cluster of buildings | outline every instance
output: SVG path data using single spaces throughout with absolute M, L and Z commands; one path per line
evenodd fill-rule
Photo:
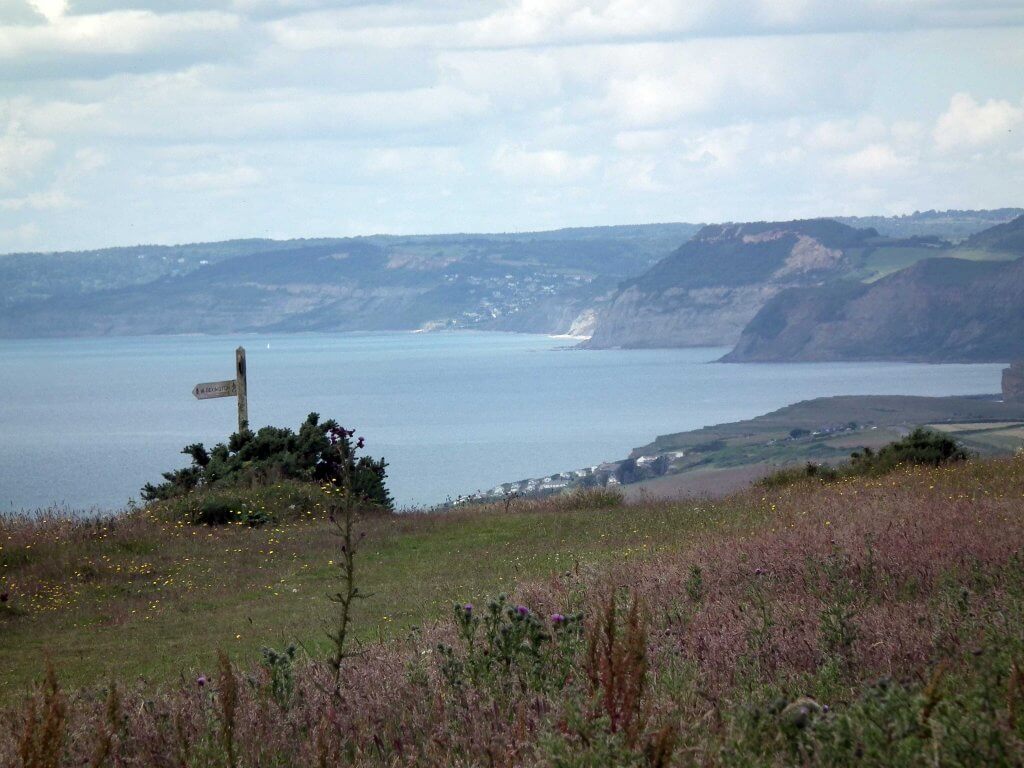
M 470 327 L 491 322 L 500 318 L 519 313 L 546 297 L 555 295 L 590 283 L 590 278 L 578 275 L 569 275 L 554 273 L 536 273 L 525 275 L 506 274 L 500 277 L 462 276 L 455 272 L 444 276 L 446 284 L 463 284 L 480 295 L 476 308 L 463 311 L 449 322 L 452 327 Z

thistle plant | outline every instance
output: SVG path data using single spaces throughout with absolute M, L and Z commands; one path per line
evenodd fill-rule
M 340 540 L 340 550 L 337 564 L 340 580 L 339 590 L 327 598 L 338 606 L 338 611 L 327 633 L 333 647 L 329 663 L 334 672 L 336 692 L 340 684 L 341 670 L 346 659 L 356 654 L 349 648 L 354 603 L 369 596 L 360 590 L 356 581 L 355 560 L 358 548 L 366 533 L 356 533 L 355 528 L 360 506 L 373 504 L 372 500 L 356 486 L 356 469 L 358 465 L 353 457 L 355 449 L 364 447 L 364 440 L 361 436 L 353 447 L 350 439 L 355 432 L 341 427 L 331 427 L 329 434 L 330 443 L 336 455 L 336 465 L 338 469 L 338 480 L 324 487 L 332 500 L 330 519 L 334 527 L 334 533 Z
M 291 706 L 295 687 L 294 666 L 297 650 L 296 644 L 290 644 L 281 652 L 269 647 L 261 648 L 262 663 L 269 676 L 269 692 L 271 697 L 282 710 L 288 710 Z
M 237 756 L 236 734 L 237 718 L 239 706 L 239 695 L 238 684 L 230 660 L 225 652 L 218 651 L 218 688 L 217 692 L 219 705 L 220 735 L 224 751 L 227 768 L 236 768 L 238 763 Z
M 579 640 L 582 615 L 556 613 L 545 619 L 523 605 L 510 605 L 503 594 L 489 602 L 483 610 L 477 611 L 472 604 L 455 604 L 453 611 L 454 623 L 462 645 L 462 654 L 444 643 L 437 647 L 442 660 L 441 673 L 452 687 L 460 687 L 465 683 L 502 687 L 515 682 L 519 689 L 556 690 L 562 687 L 570 675 Z

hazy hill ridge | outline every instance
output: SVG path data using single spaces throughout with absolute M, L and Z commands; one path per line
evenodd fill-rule
M 0 336 L 80 336 L 248 331 L 393 330 L 446 327 L 545 332 L 567 332 L 580 314 L 599 305 L 622 279 L 642 272 L 693 234 L 696 224 L 655 224 L 631 226 L 585 228 L 522 234 L 413 236 L 277 241 L 260 240 L 180 246 L 145 246 L 80 253 L 12 255 L 0 258 Z
M 893 237 L 937 236 L 955 243 L 962 241 L 976 233 L 993 226 L 1007 222 L 1020 215 L 1024 215 L 1024 208 L 1001 208 L 989 210 L 976 210 L 916 211 L 911 214 L 891 216 L 834 216 L 836 221 L 858 228 L 873 228 L 883 235 Z
M 1001 362 L 1024 357 L 1024 258 L 1024 216 L 971 237 L 947 255 L 997 259 L 1019 257 L 1011 261 L 952 258 L 928 259 L 869 284 L 848 281 L 782 292 L 767 303 L 745 329 L 735 348 L 724 361 L 765 361 L 894 360 Z
M 591 335 L 591 347 L 732 345 L 758 310 L 783 290 L 825 285 L 839 280 L 871 281 L 938 254 L 993 259 L 992 239 L 1018 209 L 928 212 L 905 216 L 747 224 L 698 225 L 677 223 L 579 228 L 527 233 L 422 235 L 284 240 L 255 239 L 168 246 L 145 245 L 78 252 L 0 255 L 0 337 L 80 336 L 271 331 L 395 330 L 457 328 Z

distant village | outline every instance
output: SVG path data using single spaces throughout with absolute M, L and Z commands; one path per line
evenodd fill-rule
M 442 328 L 464 329 L 486 324 L 503 317 L 518 314 L 545 297 L 564 294 L 568 290 L 589 284 L 594 278 L 587 276 L 539 272 L 525 275 L 506 274 L 498 277 L 463 276 L 457 273 L 445 274 L 444 279 L 446 284 L 471 286 L 472 291 L 481 295 L 476 307 L 465 310 L 453 317 L 431 324 L 430 330 Z
M 687 450 L 674 450 L 653 454 L 635 455 L 623 460 L 604 463 L 538 478 L 503 483 L 490 489 L 460 497 L 455 500 L 455 504 L 487 503 L 512 498 L 531 497 L 538 498 L 580 488 L 606 488 L 627 485 L 689 470 L 707 462 L 702 456 L 728 447 L 721 440 L 706 444 L 698 444 Z M 848 422 L 849 423 L 823 425 L 814 430 L 798 428 L 792 429 L 786 437 L 772 438 L 764 442 L 765 447 L 844 434 L 878 427 Z

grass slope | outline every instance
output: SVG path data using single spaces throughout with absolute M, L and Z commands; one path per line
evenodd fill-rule
M 312 519 L 271 530 L 186 528 L 139 513 L 115 524 L 7 521 L 2 530 L 3 580 L 14 592 L 4 607 L 2 667 L 10 708 L 4 721 L 31 725 L 0 730 L 0 765 L 18 765 L 18 754 L 57 756 L 37 765 L 409 765 L 580 766 L 625 765 L 1019 765 L 1024 758 L 1024 567 L 1024 461 L 1020 457 L 897 472 L 889 476 L 746 492 L 717 503 L 680 501 L 621 506 L 606 494 L 443 515 L 369 520 L 361 584 L 375 593 L 356 620 L 369 644 L 343 668 L 337 694 L 330 673 L 316 659 L 268 670 L 251 663 L 258 644 L 315 638 L 330 580 L 331 539 L 323 522 Z M 91 682 L 107 672 L 121 681 L 116 697 L 90 686 L 61 695 L 50 681 L 28 710 L 16 701 L 26 682 L 39 672 L 48 645 L 64 687 Z M 497 613 L 492 636 L 479 596 L 508 590 L 524 608 Z M 484 624 L 459 607 L 455 624 L 441 621 L 453 601 L 473 600 Z M 240 667 L 226 665 L 205 685 L 217 647 L 228 649 Z M 560 619 L 578 612 L 580 625 Z
M 324 643 L 323 623 L 333 582 L 338 543 L 323 513 L 276 527 L 254 529 L 239 525 L 211 528 L 166 522 L 149 510 L 89 524 L 61 518 L 30 523 L 18 518 L 0 523 L 0 589 L 11 594 L 0 615 L 0 699 L 19 693 L 40 674 L 45 656 L 50 656 L 70 684 L 97 684 L 110 676 L 165 681 L 211 664 L 221 647 L 240 660 L 253 662 L 264 645 L 283 645 L 294 638 L 313 650 Z M 618 506 L 591 507 L 605 497 L 598 494 L 544 502 L 518 502 L 510 515 L 490 509 L 442 514 L 374 517 L 363 521 L 368 540 L 361 565 L 364 583 L 374 596 L 359 605 L 357 623 L 363 640 L 393 637 L 441 616 L 453 600 L 472 600 L 511 589 L 518 582 L 683 545 L 706 527 L 747 525 L 755 511 L 725 505 L 697 513 L 691 506 L 660 505 L 632 508 L 626 516 Z

